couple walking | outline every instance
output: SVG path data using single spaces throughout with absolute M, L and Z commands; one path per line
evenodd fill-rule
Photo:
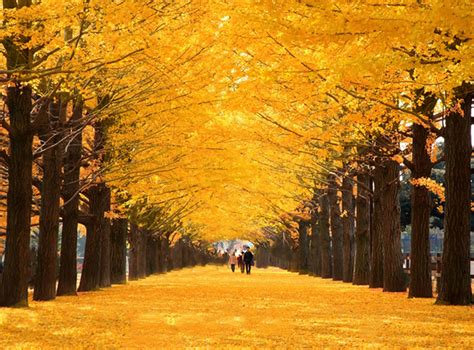
M 247 275 L 251 273 L 251 268 L 254 264 L 254 257 L 252 253 L 249 249 L 248 247 L 244 247 L 244 250 L 239 253 L 235 249 L 234 251 L 229 257 L 229 264 L 231 268 L 232 272 L 235 272 L 235 265 L 237 264 L 241 271 L 241 273 L 244 273 L 244 269 Z

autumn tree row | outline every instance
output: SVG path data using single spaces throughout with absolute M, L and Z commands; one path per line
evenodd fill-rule
M 409 295 L 415 297 L 432 297 L 429 240 L 429 218 L 433 205 L 430 192 L 436 194 L 445 212 L 445 237 L 439 303 L 469 304 L 472 299 L 469 271 L 471 199 L 471 136 L 473 85 L 471 34 L 467 28 L 469 19 L 463 15 L 469 8 L 468 2 L 459 2 L 449 11 L 450 1 L 385 3 L 361 2 L 299 1 L 295 2 L 262 2 L 261 12 L 243 9 L 234 14 L 235 22 L 245 26 L 250 34 L 234 43 L 247 55 L 241 55 L 241 64 L 249 79 L 240 85 L 256 85 L 255 100 L 259 102 L 260 114 L 269 127 L 277 129 L 286 137 L 271 137 L 271 142 L 277 144 L 288 157 L 278 156 L 273 166 L 287 168 L 289 162 L 301 186 L 307 188 L 309 194 L 294 196 L 300 199 L 301 209 L 306 208 L 321 218 L 305 219 L 311 224 L 313 235 L 308 239 L 303 228 L 293 232 L 302 248 L 298 254 L 306 256 L 308 240 L 312 243 L 317 256 L 310 261 L 322 268 L 321 274 L 327 277 L 329 271 L 340 280 L 342 270 L 351 271 L 355 283 L 368 284 L 390 290 L 405 290 L 405 283 L 401 268 L 399 209 L 398 201 L 400 164 L 410 171 L 412 187 L 412 239 L 410 283 Z M 432 167 L 439 162 L 445 162 L 445 188 L 431 179 Z M 342 232 L 352 226 L 349 220 L 354 220 L 354 269 L 350 268 L 348 256 L 349 235 Z M 276 248 L 287 241 L 292 214 L 277 225 L 284 236 L 277 239 Z M 344 182 L 354 182 L 356 190 L 355 212 L 348 197 L 351 191 Z M 436 158 L 435 142 L 441 138 L 446 146 L 443 158 Z M 249 15 L 254 21 L 267 24 L 264 30 L 248 20 Z M 345 269 L 341 267 L 341 261 L 346 261 Z
M 409 288 L 409 297 L 433 297 L 429 232 L 430 214 L 434 207 L 445 211 L 445 229 L 441 276 L 437 299 L 439 303 L 462 305 L 470 304 L 472 300 L 470 269 L 471 193 L 471 154 L 470 133 L 472 118 L 473 95 L 471 85 L 463 86 L 458 106 L 447 115 L 434 115 L 434 98 L 426 99 L 422 106 L 430 110 L 424 112 L 433 120 L 443 118 L 441 129 L 421 124 L 413 124 L 407 129 L 401 128 L 386 130 L 382 134 L 370 136 L 364 146 L 358 148 L 355 154 L 343 154 L 345 161 L 338 163 L 343 166 L 327 172 L 320 172 L 313 198 L 302 203 L 297 212 L 281 217 L 279 226 L 264 229 L 264 234 L 271 244 L 263 244 L 260 249 L 265 261 L 292 270 L 360 285 L 367 285 L 372 288 L 381 288 L 385 291 L 400 292 Z M 399 192 L 400 188 L 400 174 L 402 170 L 411 172 L 412 232 L 409 276 L 404 273 L 402 266 Z M 445 178 L 446 190 L 431 179 L 431 168 L 439 162 L 444 162 L 446 167 Z M 436 159 L 433 143 L 438 134 L 444 136 L 445 153 Z M 411 137 L 413 143 L 402 151 L 400 147 L 400 138 Z
M 1 8 L 2 24 L 1 38 L 5 60 L 0 71 L 4 92 L 1 120 L 2 129 L 2 172 L 8 176 L 2 184 L 7 194 L 2 200 L 6 210 L 6 235 L 4 265 L 0 281 L 0 306 L 24 306 L 28 304 L 28 284 L 31 278 L 30 265 L 35 265 L 33 299 L 38 300 L 53 300 L 56 295 L 75 294 L 77 287 L 77 237 L 80 223 L 85 227 L 87 240 L 79 291 L 89 291 L 124 281 L 127 245 L 130 245 L 130 278 L 207 261 L 207 245 L 181 224 L 186 204 L 171 209 L 166 199 L 145 205 L 140 194 L 131 194 L 106 182 L 106 174 L 112 173 L 116 158 L 127 162 L 140 143 L 129 141 L 121 150 L 113 146 L 112 139 L 121 135 L 113 129 L 139 127 L 155 107 L 169 108 L 177 98 L 187 96 L 185 76 L 177 78 L 169 73 L 175 64 L 185 69 L 202 48 L 193 46 L 169 48 L 158 60 L 155 49 L 171 42 L 170 31 L 177 37 L 176 26 L 185 27 L 196 8 L 186 2 L 172 5 L 158 1 L 139 7 L 137 2 L 107 3 L 92 1 L 37 2 L 4 0 Z M 39 238 L 37 256 L 31 256 L 30 239 L 32 227 L 39 225 Z M 147 174 L 138 174 L 132 178 L 144 178 Z M 156 118 L 155 125 L 166 123 Z M 61 244 L 58 252 L 59 233 Z
M 54 298 L 56 249 L 61 222 L 62 236 L 59 288 L 63 294 L 75 290 L 75 247 L 78 222 L 87 228 L 86 258 L 80 289 L 85 291 L 109 284 L 116 255 L 123 272 L 123 223 L 110 225 L 110 219 L 130 219 L 131 274 L 160 269 L 168 244 L 180 235 L 188 250 L 197 252 L 203 241 L 240 237 L 261 239 L 258 228 L 276 225 L 282 236 L 275 239 L 275 247 L 285 247 L 295 217 L 299 217 L 298 251 L 301 270 L 321 268 L 321 274 L 398 291 L 405 288 L 400 259 L 400 227 L 398 221 L 399 164 L 411 169 L 413 188 L 411 296 L 431 296 L 428 231 L 431 191 L 445 199 L 446 226 L 440 301 L 456 304 L 470 303 L 469 263 L 469 218 L 471 213 L 469 173 L 473 58 L 470 5 L 469 1 L 417 1 L 374 3 L 370 1 L 279 1 L 241 2 L 137 1 L 4 1 L 1 13 L 4 61 L 0 73 L 5 92 L 2 112 L 1 173 L 8 176 L 6 199 L 6 254 L 0 301 L 7 306 L 26 302 L 30 232 L 37 215 L 40 229 L 39 270 L 35 298 Z M 430 179 L 431 168 L 438 161 L 446 161 L 446 192 Z M 439 136 L 445 141 L 445 159 L 432 158 L 433 146 Z M 302 213 L 287 215 L 300 203 Z M 120 244 L 114 249 L 115 226 Z

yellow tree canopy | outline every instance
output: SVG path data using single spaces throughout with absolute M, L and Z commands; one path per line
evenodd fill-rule
M 274 222 L 312 198 L 314 189 L 323 184 L 328 173 L 354 161 L 357 147 L 365 144 L 370 136 L 391 133 L 413 123 L 427 122 L 425 116 L 415 113 L 415 91 L 422 88 L 440 97 L 440 108 L 449 109 L 456 103 L 451 93 L 453 88 L 474 77 L 473 20 L 471 1 L 370 0 L 364 1 L 303 0 L 221 1 L 217 0 L 183 1 L 54 1 L 44 0 L 27 7 L 2 11 L 0 39 L 13 40 L 32 53 L 30 65 L 13 71 L 5 61 L 2 74 L 12 80 L 27 81 L 43 94 L 59 91 L 84 98 L 89 114 L 108 122 L 106 151 L 108 162 L 103 167 L 105 180 L 125 196 L 126 205 L 145 203 L 161 208 L 160 213 L 174 221 L 198 227 L 203 238 L 257 238 L 261 227 Z M 97 104 L 104 95 L 110 100 L 106 107 Z

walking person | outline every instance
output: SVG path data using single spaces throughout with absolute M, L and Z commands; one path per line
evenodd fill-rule
M 250 274 L 251 272 L 251 267 L 254 263 L 254 256 L 250 250 L 248 249 L 247 249 L 244 254 L 243 258 L 245 265 L 246 274 Z
M 242 274 L 243 272 L 244 274 L 244 269 L 245 267 L 243 259 L 243 251 L 242 251 L 238 254 L 237 259 L 238 266 L 240 269 Z
M 228 262 L 231 268 L 232 272 L 235 272 L 235 266 L 237 262 L 236 251 L 235 249 L 233 253 L 229 255 L 229 260 Z

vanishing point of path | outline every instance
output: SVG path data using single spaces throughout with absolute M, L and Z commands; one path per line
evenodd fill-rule
M 325 347 L 437 347 L 474 348 L 474 309 L 470 307 L 442 307 L 433 305 L 434 300 L 407 299 L 406 294 L 384 293 L 380 291 L 291 273 L 275 269 L 257 270 L 250 276 L 230 272 L 226 267 L 209 266 L 173 272 L 92 293 L 83 293 L 78 297 L 63 297 L 51 302 L 31 302 L 29 309 L 0 309 L 0 348 L 184 348 L 292 348 Z

